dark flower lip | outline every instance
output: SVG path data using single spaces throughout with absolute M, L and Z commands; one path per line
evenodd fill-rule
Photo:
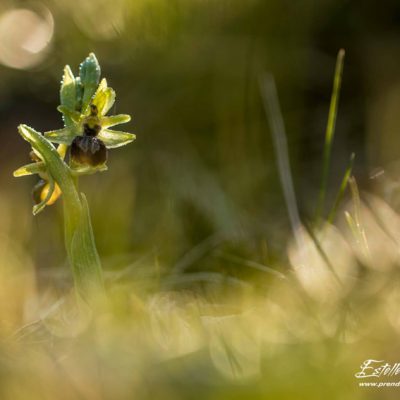
M 70 149 L 70 156 L 72 161 L 77 164 L 84 165 L 88 165 L 94 167 L 104 164 L 107 160 L 108 152 L 106 147 L 103 142 L 99 139 L 93 136 L 84 135 L 86 136 L 76 136 L 72 142 Z

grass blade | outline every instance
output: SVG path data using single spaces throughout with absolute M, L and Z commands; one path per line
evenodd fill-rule
M 349 163 L 347 167 L 344 175 L 338 192 L 333 206 L 329 214 L 328 218 L 328 222 L 332 224 L 336 214 L 338 208 L 341 202 L 348 184 L 350 177 L 351 176 L 354 163 L 355 155 L 353 152 L 350 157 Z
M 336 271 L 334 266 L 323 248 L 319 240 L 314 232 L 312 228 L 309 224 L 305 223 L 304 225 L 306 230 L 314 244 L 318 252 L 322 258 L 328 268 L 331 272 L 334 277 L 334 278 L 340 285 L 344 285 L 340 278 Z
M 349 184 L 351 192 L 353 205 L 353 210 L 354 208 L 352 219 L 353 217 L 353 222 L 351 222 L 351 229 L 356 232 L 356 239 L 362 248 L 364 253 L 368 259 L 371 259 L 371 255 L 370 252 L 367 238 L 365 230 L 361 220 L 361 201 L 359 192 L 357 184 L 355 179 L 352 175 L 349 180 Z M 346 216 L 348 222 L 351 220 Z
M 304 248 L 300 230 L 301 225 L 294 188 L 291 172 L 285 128 L 280 107 L 274 78 L 270 75 L 265 75 L 260 83 L 261 94 L 263 99 L 265 111 L 270 125 L 275 153 L 276 155 L 279 173 L 286 203 L 292 228 L 297 244 L 300 249 Z
M 319 195 L 316 213 L 316 221 L 318 224 L 323 212 L 327 188 L 331 155 L 334 134 L 335 130 L 338 107 L 339 96 L 341 87 L 345 51 L 342 48 L 338 53 L 335 70 L 334 80 L 327 125 L 326 130 L 323 157 L 323 167 L 322 178 Z

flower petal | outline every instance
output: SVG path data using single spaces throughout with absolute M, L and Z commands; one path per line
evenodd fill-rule
M 75 135 L 72 129 L 68 128 L 63 128 L 63 129 L 45 132 L 44 135 L 47 139 L 54 143 L 65 144 L 70 145 L 75 136 Z
M 105 94 L 106 100 L 104 104 L 103 108 L 101 112 L 101 115 L 106 115 L 107 113 L 115 103 L 116 94 L 114 90 L 110 87 L 106 89 Z
M 94 95 L 93 96 L 91 103 L 95 105 L 96 105 L 97 108 L 99 113 L 101 114 L 101 109 L 102 105 L 104 102 L 104 93 L 108 87 L 107 82 L 107 81 L 104 77 L 100 82 Z M 86 110 L 85 115 L 89 115 L 90 111 L 89 106 Z
M 126 145 L 136 139 L 136 136 L 133 134 L 120 131 L 116 131 L 108 129 L 104 129 L 98 134 L 98 138 L 103 141 L 107 148 L 115 148 Z
M 100 116 L 104 116 L 110 109 L 113 105 L 115 101 L 115 96 L 116 98 L 115 92 L 111 87 L 107 87 L 107 83 L 106 79 L 103 79 L 100 84 L 93 98 L 92 102 L 97 108 Z
M 18 177 L 30 175 L 34 174 L 38 174 L 44 172 L 45 172 L 45 166 L 44 162 L 34 162 L 36 163 L 31 163 L 23 166 L 14 171 L 13 174 L 14 177 Z
M 124 114 L 118 114 L 120 115 L 116 115 L 105 117 L 104 116 L 101 120 L 101 124 L 103 128 L 106 128 L 125 123 L 129 122 L 131 119 L 130 115 Z

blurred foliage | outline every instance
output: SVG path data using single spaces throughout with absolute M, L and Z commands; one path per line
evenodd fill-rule
M 40 64 L 29 70 L 1 69 L 1 98 L 2 134 L 5 139 L 2 157 L 7 167 L 2 169 L 2 187 L 10 188 L 8 170 L 24 160 L 23 146 L 16 143 L 14 129 L 18 122 L 26 121 L 44 131 L 62 126 L 57 112 L 59 72 L 65 63 L 76 64 L 88 50 L 96 52 L 111 83 L 119 92 L 117 108 L 133 113 L 134 119 L 128 130 L 133 129 L 139 138 L 134 149 L 123 149 L 109 161 L 114 164 L 109 174 L 88 179 L 84 184 L 89 193 L 89 200 L 97 205 L 93 214 L 101 253 L 105 255 L 146 251 L 150 247 L 155 247 L 166 264 L 174 263 L 183 253 L 215 232 L 228 232 L 230 236 L 240 236 L 246 251 L 261 260 L 261 252 L 245 245 L 247 237 L 251 243 L 267 242 L 273 254 L 281 251 L 288 226 L 277 177 L 266 120 L 260 101 L 258 82 L 259 74 L 267 70 L 276 75 L 288 129 L 292 161 L 299 190 L 305 199 L 301 208 L 310 210 L 319 177 L 314 167 L 319 165 L 335 54 L 339 46 L 346 46 L 352 39 L 338 41 L 332 47 L 322 48 L 316 42 L 330 17 L 340 19 L 347 6 L 328 1 L 317 8 L 312 0 L 299 3 L 254 1 L 139 1 L 67 2 L 54 0 L 42 3 L 54 17 L 54 35 Z M 43 215 L 36 231 L 41 241 L 48 242 L 55 234 Z M 346 114 L 343 110 L 350 101 L 344 97 L 339 124 L 341 140 L 347 141 Z M 346 76 L 349 83 L 355 57 L 350 48 Z M 52 265 L 58 262 L 46 251 L 39 262 Z M 360 111 L 348 123 L 361 124 Z M 20 4 L 9 2 L 1 5 L 4 11 Z M 110 208 L 104 213 L 104 204 L 120 205 Z M 342 143 L 345 154 L 350 147 L 347 143 Z M 343 167 L 344 159 L 340 158 L 336 163 Z
M 105 256 L 127 253 L 139 254 L 153 247 L 165 265 L 172 265 L 189 249 L 216 232 L 224 232 L 233 240 L 240 241 L 243 253 L 262 262 L 262 243 L 267 243 L 271 258 L 279 257 L 288 232 L 288 222 L 282 200 L 266 117 L 261 105 L 258 82 L 260 74 L 268 70 L 275 75 L 287 127 L 291 160 L 302 212 L 306 218 L 312 214 L 319 182 L 324 132 L 328 109 L 335 55 L 339 47 L 346 47 L 347 55 L 331 180 L 337 187 L 351 151 L 357 152 L 357 167 L 361 177 L 368 175 L 370 169 L 393 160 L 392 147 L 385 144 L 396 123 L 396 112 L 383 119 L 376 115 L 383 102 L 395 102 L 395 49 L 393 44 L 398 33 L 396 17 L 400 12 L 395 2 L 389 2 L 384 9 L 360 8 L 349 2 L 327 1 L 322 3 L 309 0 L 298 3 L 283 1 L 128 0 L 89 2 L 47 0 L 40 3 L 2 2 L 1 9 L 4 13 L 14 7 L 26 7 L 43 14 L 41 7 L 45 7 L 54 20 L 54 34 L 39 64 L 26 71 L 1 67 L 0 96 L 1 134 L 3 138 L 1 182 L 2 191 L 13 191 L 17 183 L 10 181 L 9 171 L 26 159 L 23 145 L 16 142 L 15 127 L 22 120 L 44 131 L 62 127 L 57 111 L 59 72 L 65 63 L 77 64 L 88 51 L 96 51 L 111 85 L 118 90 L 117 110 L 126 110 L 135 116 L 128 129 L 134 130 L 139 138 L 134 148 L 121 150 L 109 160 L 114 166 L 108 174 L 87 179 L 84 186 L 96 208 L 93 214 L 101 253 Z M 48 266 L 59 264 L 57 245 L 61 237 L 49 223 L 58 210 L 50 210 L 51 216 L 41 216 L 32 236 L 35 248 L 40 248 L 39 243 L 53 243 L 40 251 L 38 263 Z M 384 124 L 387 135 L 374 130 L 375 124 Z M 390 82 L 392 89 L 388 91 L 383 81 Z M 384 63 L 385 57 L 394 61 Z
M 183 393 L 192 398 L 320 398 L 328 393 L 334 398 L 355 399 L 363 397 L 352 376 L 365 358 L 374 357 L 398 360 L 397 273 L 397 236 L 393 237 L 399 212 L 400 80 L 400 2 L 391 0 L 374 4 L 337 0 L 295 2 L 287 0 L 118 0 L 109 1 L 47 0 L 32 2 L 6 0 L 0 6 L 0 67 L 1 167 L 0 173 L 1 301 L 2 338 L 8 338 L 25 323 L 22 337 L 46 346 L 4 345 L 0 366 L 5 398 L 71 398 L 123 398 L 134 391 L 139 398 L 176 398 Z M 113 295 L 111 309 L 95 316 L 86 332 L 85 312 L 72 321 L 61 326 L 42 321 L 29 327 L 35 321 L 70 288 L 63 252 L 63 233 L 54 220 L 62 217 L 59 203 L 33 219 L 26 194 L 34 182 L 13 181 L 11 171 L 28 161 L 28 148 L 18 140 L 16 126 L 23 121 L 44 131 L 63 127 L 57 108 L 60 72 L 66 63 L 76 65 L 90 50 L 96 53 L 110 84 L 118 93 L 116 109 L 134 116 L 126 130 L 137 135 L 136 145 L 114 151 L 109 160 L 110 171 L 83 179 L 81 185 L 91 203 L 94 231 Z M 376 190 L 384 200 L 363 209 L 372 248 L 360 248 L 343 221 L 341 232 L 329 227 L 320 239 L 328 237 L 327 252 L 336 263 L 346 283 L 339 293 L 314 247 L 312 251 L 316 279 L 296 269 L 296 251 L 287 247 L 291 234 L 259 88 L 259 76 L 270 71 L 275 77 L 287 130 L 291 164 L 302 218 L 307 219 L 314 214 L 321 175 L 322 152 L 336 55 L 339 48 L 347 49 L 327 200 L 332 205 L 351 152 L 356 152 L 355 174 L 361 189 Z M 30 24 L 13 24 L 15 30 L 3 29 L 1 16 L 18 7 L 29 8 L 42 17 L 44 26 L 28 15 Z M 305 309 L 294 293 L 296 285 L 277 284 L 277 272 L 292 276 L 293 270 L 306 293 Z M 232 384 L 232 360 L 220 348 L 237 349 L 244 379 Z M 389 221 L 381 227 L 370 208 L 389 213 Z M 220 323 L 230 345 L 214 338 Z M 71 330 L 74 337 L 84 330 L 78 341 L 57 338 Z M 315 313 L 323 320 L 317 330 L 312 320 Z M 353 303 L 354 311 L 348 319 L 347 301 Z M 380 391 L 376 398 L 391 398 L 389 392 Z M 332 301 L 322 296 L 334 289 Z M 24 355 L 25 364 L 12 362 Z M 351 338 L 338 338 L 342 332 Z

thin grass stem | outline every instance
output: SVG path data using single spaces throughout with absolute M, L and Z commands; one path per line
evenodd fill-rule
M 336 215 L 338 209 L 343 198 L 345 192 L 347 188 L 350 177 L 352 173 L 354 163 L 355 155 L 353 152 L 350 157 L 350 159 L 344 175 L 338 192 L 334 203 L 330 212 L 328 216 L 328 221 L 331 225 L 332 224 Z
M 324 211 L 324 206 L 328 184 L 329 173 L 333 141 L 335 131 L 338 108 L 338 104 L 341 86 L 345 52 L 342 48 L 338 53 L 337 58 L 334 77 L 333 87 L 325 136 L 325 141 L 323 155 L 323 166 L 322 177 L 319 194 L 315 219 L 317 224 L 321 218 Z
M 269 74 L 265 74 L 260 81 L 260 88 L 265 110 L 271 130 L 274 148 L 277 161 L 280 178 L 291 225 L 299 249 L 305 248 L 301 232 L 301 224 L 293 182 L 290 165 L 287 141 L 284 123 L 280 107 L 274 78 Z

